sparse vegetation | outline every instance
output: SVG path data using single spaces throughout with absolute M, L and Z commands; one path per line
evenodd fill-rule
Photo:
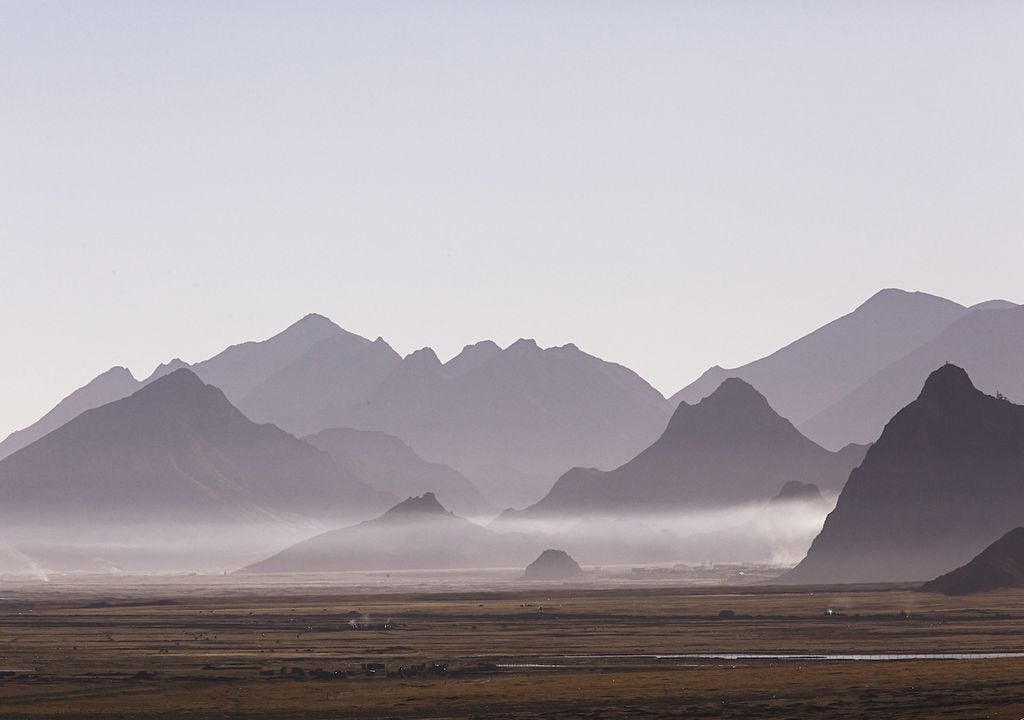
M 4 677 L 0 678 L 0 714 L 4 719 L 146 717 L 320 719 L 375 717 L 514 717 L 936 718 L 1020 717 L 1024 712 L 1024 679 L 1020 660 L 853 662 L 657 659 L 659 653 L 949 652 L 1019 650 L 1024 639 L 1024 592 L 991 593 L 973 598 L 970 609 L 956 600 L 913 592 L 910 586 L 810 588 L 723 588 L 661 587 L 489 590 L 482 587 L 432 592 L 337 591 L 329 576 L 297 586 L 133 585 L 113 587 L 8 588 L 0 607 Z M 390 619 L 390 629 L 349 632 L 351 615 Z M 722 602 L 728 602 L 732 617 L 723 624 Z M 826 617 L 828 607 L 843 614 Z

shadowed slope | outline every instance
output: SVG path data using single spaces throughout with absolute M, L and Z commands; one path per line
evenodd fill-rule
M 913 400 L 929 373 L 947 361 L 966 369 L 977 387 L 991 394 L 1001 392 L 1015 402 L 1024 402 L 1024 313 L 1024 307 L 1012 306 L 1008 308 L 996 306 L 971 312 L 951 325 L 937 337 L 881 371 L 841 400 L 801 426 L 801 431 L 828 447 L 848 442 L 870 442 L 877 438 L 885 424 L 900 409 Z
M 365 339 L 346 333 L 326 318 L 312 313 L 265 341 L 244 343 L 230 347 L 206 361 L 198 363 L 190 368 L 205 381 L 220 388 L 233 402 L 237 402 L 252 386 L 296 359 L 322 340 L 339 333 L 366 343 Z M 39 439 L 86 411 L 125 398 L 150 383 L 176 370 L 191 366 L 176 357 L 170 362 L 160 365 L 146 380 L 138 381 L 126 368 L 116 367 L 102 374 L 64 399 L 37 422 L 12 434 L 0 444 L 0 460 Z
M 966 562 L 1003 533 L 1024 521 L 1024 407 L 983 394 L 974 387 L 965 371 L 947 364 L 929 376 L 918 398 L 894 416 L 844 487 L 837 504 L 805 558 L 784 580 L 796 582 L 845 582 L 904 581 L 929 578 Z
M 357 516 L 380 506 L 386 500 L 339 468 L 328 455 L 270 425 L 256 425 L 239 412 L 217 388 L 205 384 L 189 370 L 178 370 L 157 380 L 127 398 L 85 412 L 48 435 L 0 462 L 0 512 L 8 522 L 72 522 L 126 524 L 157 520 L 189 522 L 224 520 L 255 520 L 285 516 L 328 518 Z
M 632 460 L 609 473 L 575 467 L 559 479 L 546 497 L 523 514 L 573 515 L 642 512 L 655 513 L 729 506 L 770 500 L 787 481 L 800 481 L 838 490 L 864 450 L 853 448 L 844 453 L 830 453 L 801 435 L 792 424 L 773 411 L 763 396 L 743 380 L 732 378 L 725 380 L 716 391 L 696 405 L 680 404 L 660 439 Z
M 936 592 L 948 595 L 964 595 L 1004 588 L 1024 588 L 1024 527 L 1017 527 L 989 546 L 967 564 L 924 584 L 920 590 L 927 592 Z
M 329 453 L 338 464 L 350 470 L 353 475 L 372 487 L 399 497 L 419 494 L 433 490 L 444 504 L 463 516 L 492 515 L 494 510 L 468 478 L 448 466 L 423 460 L 401 439 L 381 432 L 349 429 L 329 429 L 305 438 L 307 442 Z
M 852 312 L 829 323 L 766 357 L 734 369 L 713 368 L 671 398 L 674 403 L 684 401 L 692 404 L 711 393 L 726 377 L 739 377 L 758 388 L 778 413 L 798 425 L 839 400 L 878 371 L 933 338 L 968 311 L 964 306 L 926 293 L 887 289 L 877 293 Z

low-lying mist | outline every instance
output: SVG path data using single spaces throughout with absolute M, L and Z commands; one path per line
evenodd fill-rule
M 612 517 L 479 518 L 449 523 L 442 529 L 432 517 L 412 517 L 385 524 L 363 523 L 334 528 L 309 523 L 149 524 L 7 527 L 0 539 L 0 575 L 44 580 L 55 575 L 181 574 L 194 573 L 207 575 L 233 573 L 270 558 L 284 558 L 271 566 L 275 572 L 523 567 L 547 547 L 565 550 L 584 567 L 673 563 L 752 563 L 790 567 L 803 557 L 835 502 L 834 496 L 824 502 L 778 502 L 694 511 Z M 317 547 L 318 564 L 310 566 L 300 550 L 305 547 Z

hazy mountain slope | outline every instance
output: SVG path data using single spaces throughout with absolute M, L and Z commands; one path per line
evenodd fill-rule
M 520 340 L 498 353 L 487 352 L 488 357 L 462 372 L 451 373 L 428 348 L 407 357 L 373 394 L 353 409 L 350 426 L 381 430 L 402 438 L 423 457 L 451 465 L 471 478 L 486 496 L 501 504 L 521 504 L 538 498 L 549 488 L 552 479 L 574 465 L 583 463 L 611 468 L 629 458 L 656 438 L 671 413 L 671 407 L 657 391 L 629 369 L 592 357 L 572 345 L 541 350 L 532 340 Z
M 401 357 L 381 338 L 371 343 L 348 333 L 340 333 L 318 343 L 299 358 L 282 368 L 250 391 L 239 404 L 240 409 L 257 422 L 272 422 L 297 435 L 309 434 L 326 428 L 347 426 L 351 407 L 366 398 L 394 369 L 401 361 Z
M 475 369 L 496 356 L 501 352 L 501 348 L 491 340 L 485 340 L 474 344 L 465 346 L 461 352 L 443 365 L 448 376 L 455 377 Z
M 675 405 L 682 401 L 692 404 L 709 394 L 727 377 L 740 377 L 759 389 L 778 413 L 798 426 L 838 400 L 883 368 L 933 338 L 968 311 L 964 306 L 942 298 L 919 292 L 885 289 L 876 294 L 850 313 L 839 318 L 765 357 L 735 369 L 712 368 L 670 399 Z
M 886 422 L 901 408 L 913 400 L 929 373 L 946 362 L 954 363 L 967 371 L 977 387 L 990 394 L 1000 392 L 1016 402 L 1024 402 L 1024 307 L 1013 306 L 976 310 L 969 313 L 955 322 L 934 339 L 879 372 L 839 401 L 801 426 L 802 432 L 829 448 L 848 442 L 869 442 L 877 438 Z
M 533 545 L 502 536 L 447 511 L 431 492 L 421 497 L 409 498 L 377 518 L 357 525 L 327 532 L 289 547 L 273 556 L 239 571 L 245 573 L 331 572 L 335 571 L 470 568 L 524 563 L 537 551 Z
M 222 389 L 235 403 L 254 385 L 307 352 L 313 345 L 331 336 L 344 334 L 358 341 L 370 342 L 343 331 L 329 320 L 318 315 L 309 315 L 266 341 L 245 343 L 230 347 L 212 358 L 192 366 L 192 370 L 205 381 Z M 86 411 L 128 396 L 145 385 L 178 369 L 191 366 L 176 358 L 158 367 L 145 381 L 138 381 L 126 368 L 116 367 L 102 374 L 64 399 L 37 422 L 12 434 L 0 444 L 0 459 L 35 441 Z
M 680 404 L 658 441 L 621 467 L 607 473 L 577 467 L 562 476 L 543 500 L 523 512 L 527 515 L 556 515 L 654 513 L 732 506 L 769 501 L 787 481 L 809 482 L 828 489 L 839 489 L 863 453 L 855 447 L 841 454 L 829 452 L 801 435 L 790 422 L 778 415 L 760 393 L 744 381 L 731 377 L 696 405 Z
M 946 365 L 929 375 L 917 399 L 896 414 L 845 485 L 837 504 L 803 561 L 784 578 L 793 582 L 902 581 L 928 579 L 963 564 L 1005 532 L 1024 523 L 1024 407 L 983 394 L 973 386 L 966 372 L 956 366 Z
M 329 429 L 304 438 L 307 442 L 329 453 L 336 463 L 350 470 L 354 476 L 370 486 L 398 497 L 405 497 L 433 491 L 440 502 L 461 516 L 476 516 L 493 514 L 494 510 L 468 478 L 448 466 L 423 460 L 403 440 L 382 432 L 350 429 Z
M 83 522 L 93 524 L 139 523 L 153 520 L 191 522 L 261 519 L 294 516 L 322 518 L 356 517 L 380 507 L 387 500 L 339 468 L 327 454 L 271 425 L 256 425 L 234 408 L 219 389 L 205 384 L 189 370 L 179 370 L 157 380 L 127 398 L 88 411 L 0 462 L 0 516 L 10 523 Z
M 195 364 L 192 369 L 204 381 L 221 389 L 232 403 L 239 403 L 246 394 L 273 374 L 296 360 L 322 341 L 335 336 L 344 336 L 351 344 L 370 343 L 366 339 L 344 331 L 329 319 L 318 314 L 309 314 L 279 333 L 266 340 L 245 342 L 228 348 L 207 360 Z
M 125 397 L 139 388 L 140 384 L 126 367 L 114 367 L 98 376 L 81 388 L 73 392 L 59 403 L 38 421 L 22 430 L 11 433 L 0 445 L 0 460 L 36 441 L 85 411 Z
M 1011 530 L 985 549 L 965 565 L 924 584 L 921 591 L 942 593 L 948 595 L 964 595 L 1004 588 L 1024 588 L 1024 527 L 1018 527 Z

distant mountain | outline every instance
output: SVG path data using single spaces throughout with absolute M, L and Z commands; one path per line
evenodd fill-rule
M 350 470 L 353 475 L 373 488 L 401 497 L 435 491 L 440 502 L 462 516 L 477 516 L 494 515 L 494 510 L 468 478 L 446 465 L 428 462 L 419 457 L 408 445 L 398 438 L 378 431 L 366 431 L 350 429 L 329 429 L 303 439 L 330 454 L 336 463 Z
M 842 453 L 831 453 L 801 435 L 790 422 L 778 415 L 759 392 L 741 379 L 729 378 L 696 405 L 680 404 L 660 439 L 628 463 L 608 473 L 576 467 L 560 477 L 546 497 L 522 514 L 567 516 L 674 512 L 766 502 L 789 480 L 815 484 L 837 491 L 863 455 L 863 448 L 851 448 Z
M 495 533 L 447 511 L 431 492 L 422 496 L 408 498 L 377 518 L 353 526 L 327 532 L 291 546 L 271 557 L 242 569 L 241 573 L 333 572 L 337 571 L 471 568 L 523 563 L 535 551 L 529 544 Z
M 925 293 L 886 289 L 874 295 L 852 312 L 829 323 L 766 357 L 734 369 L 713 368 L 671 398 L 675 405 L 682 401 L 692 404 L 709 394 L 727 377 L 741 377 L 762 392 L 777 412 L 798 426 L 840 400 L 879 371 L 934 338 L 956 320 L 968 313 L 969 309 L 957 303 Z M 856 442 L 869 442 L 876 436 L 858 437 Z M 831 442 L 830 447 L 839 447 L 846 442 Z M 1009 303 L 993 301 L 996 305 Z
M 136 391 L 140 385 L 129 370 L 123 367 L 114 367 L 98 376 L 81 388 L 75 391 L 59 403 L 38 421 L 25 429 L 13 432 L 0 444 L 0 460 L 36 441 L 85 411 L 125 397 Z
M 1024 402 L 1024 306 L 1004 307 L 1005 303 L 986 303 L 987 307 L 967 313 L 930 341 L 880 371 L 840 400 L 801 426 L 801 431 L 828 448 L 847 442 L 870 442 L 877 438 L 885 424 L 898 410 L 913 400 L 929 373 L 947 361 L 965 369 L 980 389 L 991 394 L 1000 392 L 1015 402 Z
M 343 331 L 311 347 L 306 353 L 268 377 L 249 392 L 238 405 L 240 409 L 257 422 L 271 422 L 297 435 L 311 434 L 327 428 L 346 427 L 351 421 L 351 408 L 376 389 L 401 362 L 401 358 L 381 337 L 372 342 Z
M 347 426 L 379 430 L 401 437 L 423 458 L 448 464 L 470 477 L 487 497 L 501 504 L 522 504 L 536 499 L 550 487 L 551 478 L 580 463 L 609 468 L 626 460 L 654 440 L 671 414 L 671 406 L 656 390 L 629 369 L 588 355 L 572 345 L 543 349 L 531 340 L 520 340 L 501 351 L 488 342 L 471 347 L 444 366 L 429 347 L 407 356 L 374 391 L 352 409 Z
M 777 505 L 795 502 L 803 502 L 817 504 L 823 506 L 828 506 L 822 495 L 819 488 L 814 483 L 804 483 L 796 480 L 792 480 L 785 483 L 777 495 L 771 499 L 769 505 Z
M 918 397 L 893 417 L 858 468 L 852 472 L 836 506 L 802 562 L 783 578 L 791 582 L 842 582 L 905 581 L 926 579 L 963 564 L 1001 535 L 1024 521 L 1024 407 L 977 391 L 964 369 L 947 364 L 929 375 Z
M 154 521 L 211 522 L 313 517 L 325 521 L 362 516 L 387 503 L 387 497 L 353 478 L 325 453 L 271 425 L 256 425 L 235 409 L 219 389 L 205 384 L 189 370 L 181 369 L 160 378 L 130 396 L 86 412 L 0 462 L 0 517 L 7 523 L 30 525 L 51 523 L 128 524 Z
M 582 570 L 578 563 L 568 554 L 564 550 L 552 549 L 547 549 L 525 569 L 523 580 L 532 581 L 562 581 L 574 578 L 582 574 Z
M 1016 527 L 989 546 L 965 565 L 924 584 L 921 590 L 927 592 L 934 592 L 950 595 L 966 595 L 1006 588 L 1024 588 L 1024 527 Z
M 273 374 L 286 367 L 321 342 L 333 337 L 342 336 L 352 343 L 369 343 L 366 339 L 343 330 L 326 317 L 316 314 L 309 314 L 279 333 L 266 340 L 247 342 L 231 346 L 209 359 L 195 364 L 192 369 L 205 382 L 220 388 L 232 403 L 239 403 L 247 394 Z
M 232 402 L 237 402 L 257 384 L 296 359 L 322 340 L 341 334 L 349 335 L 321 315 L 308 315 L 280 333 L 265 341 L 244 343 L 230 347 L 207 361 L 196 364 L 192 369 L 205 381 L 222 389 Z M 168 363 L 162 364 L 145 380 L 139 381 L 124 367 L 115 367 L 100 375 L 67 397 L 33 425 L 13 433 L 0 444 L 0 460 L 39 439 L 86 411 L 126 397 L 152 382 L 176 370 L 191 366 L 176 357 Z

